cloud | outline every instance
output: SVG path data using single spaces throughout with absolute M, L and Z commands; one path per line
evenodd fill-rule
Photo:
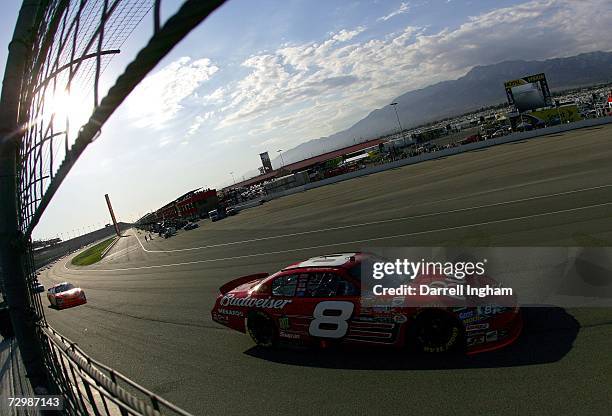
M 381 17 L 376 20 L 379 21 L 386 21 L 396 16 L 401 14 L 408 13 L 410 10 L 410 6 L 408 3 L 402 2 L 399 8 L 393 11 L 387 15 Z
M 211 129 L 211 145 L 237 145 L 236 136 L 249 142 L 249 146 L 265 146 L 264 142 L 285 149 L 307 140 L 329 135 L 344 129 L 404 92 L 463 75 L 473 67 L 517 59 L 545 59 L 597 50 L 610 50 L 609 41 L 601 34 L 608 32 L 612 3 L 606 0 L 591 0 L 587 5 L 569 0 L 535 0 L 465 18 L 462 24 L 433 31 L 429 27 L 407 26 L 400 30 L 386 33 L 380 30 L 386 23 L 379 24 L 371 33 L 361 26 L 339 30 L 316 42 L 286 43 L 243 59 L 240 70 L 217 77 L 231 80 L 221 85 L 216 78 L 213 83 L 206 84 L 217 72 L 230 70 L 207 59 L 179 58 L 146 79 L 128 101 L 134 124 L 160 129 L 171 126 L 176 140 L 188 140 L 206 127 Z M 168 145 L 164 139 L 158 146 Z
M 225 88 L 221 87 L 219 87 L 211 93 L 202 97 L 202 102 L 206 104 L 216 104 L 222 102 L 225 97 L 225 92 L 226 94 Z
M 173 142 L 173 140 L 169 138 L 162 138 L 159 142 L 158 144 L 160 148 L 163 147 L 164 147 Z
M 376 102 L 370 98 L 379 96 L 375 90 L 385 85 L 389 88 L 397 85 L 398 79 L 393 83 L 389 81 L 406 62 L 403 52 L 407 44 L 417 36 L 424 29 L 410 26 L 397 35 L 386 40 L 369 40 L 361 43 L 357 42 L 350 43 L 344 40 L 354 38 L 356 31 L 360 33 L 365 29 L 345 30 L 330 35 L 328 39 L 320 43 L 315 42 L 293 45 L 285 45 L 274 52 L 253 56 L 244 61 L 242 65 L 252 71 L 247 76 L 240 80 L 230 90 L 229 99 L 221 110 L 227 115 L 217 127 L 222 128 L 254 120 L 274 110 L 284 109 L 290 114 L 282 120 L 292 120 L 298 111 L 305 116 L 311 115 L 312 108 L 323 106 L 322 102 L 338 103 L 338 107 L 344 107 L 342 100 L 361 99 L 359 103 L 352 102 L 352 107 L 356 109 L 366 107 Z M 303 110 L 299 107 L 312 100 L 319 101 L 319 105 L 311 106 Z M 318 114 L 319 118 L 335 113 L 332 105 L 332 112 Z M 334 128 L 327 122 L 318 124 L 323 127 Z M 273 128 L 282 127 L 271 123 Z M 291 124 L 286 121 L 285 128 Z M 274 118 L 279 116 L 270 114 Z
M 282 45 L 278 49 L 251 56 L 241 64 L 249 73 L 226 88 L 217 129 L 247 124 L 251 135 L 286 136 L 288 141 L 295 143 L 311 138 L 330 134 L 355 122 L 372 110 L 404 92 L 463 75 L 473 67 L 517 59 L 545 59 L 601 49 L 610 50 L 609 41 L 601 34 L 608 32 L 612 3 L 606 0 L 593 0 L 587 5 L 569 0 L 537 0 L 510 7 L 501 8 L 467 18 L 462 24 L 433 32 L 424 27 L 408 26 L 400 31 L 377 38 L 370 38 L 360 41 L 356 37 L 364 28 L 346 29 L 331 34 L 324 41 Z
M 569 0 L 537 0 L 510 7 L 502 8 L 471 17 L 464 23 L 454 30 L 446 29 L 434 34 L 419 36 L 414 44 L 410 45 L 406 51 L 413 61 L 423 61 L 442 70 L 466 70 L 475 65 L 482 65 L 517 59 L 539 60 L 597 50 L 609 50 L 609 44 L 601 35 L 600 31 L 611 23 L 609 17 L 612 10 L 612 3 L 605 0 L 593 0 L 588 2 L 577 2 Z
M 136 126 L 141 128 L 148 127 L 156 129 L 161 129 L 174 119 L 183 107 L 182 102 L 193 94 L 203 83 L 207 81 L 220 69 L 207 58 L 195 60 L 189 57 L 181 57 L 143 80 L 139 86 L 129 98 L 127 103 L 128 113 Z
M 343 42 L 347 41 L 352 39 L 364 31 L 366 29 L 363 27 L 357 27 L 356 29 L 349 31 L 343 29 L 336 33 L 332 35 L 331 39 L 332 41 Z
M 315 42 L 298 45 L 285 45 L 273 53 L 252 56 L 243 62 L 242 66 L 252 70 L 246 77 L 237 82 L 229 95 L 230 99 L 221 111 L 233 110 L 219 125 L 220 129 L 236 123 L 247 121 L 276 106 L 280 103 L 296 103 L 302 100 L 326 95 L 360 80 L 349 73 L 352 68 L 344 67 L 340 60 L 332 59 L 326 62 L 327 58 L 349 52 L 355 46 L 347 43 L 365 30 L 362 26 L 351 30 L 342 30 L 332 34 L 322 43 Z
M 205 121 L 210 119 L 214 114 L 214 111 L 208 111 L 201 115 L 199 115 L 195 117 L 193 122 L 190 126 L 187 132 L 187 137 L 194 135 L 200 128 Z

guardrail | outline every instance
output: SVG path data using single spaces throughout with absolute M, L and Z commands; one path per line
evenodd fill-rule
M 45 353 L 45 365 L 48 372 L 57 381 L 58 392 L 64 396 L 64 412 L 68 414 L 80 415 L 87 414 L 114 416 L 118 415 L 153 416 L 170 415 L 191 416 L 191 414 L 183 410 L 131 380 L 121 373 L 88 356 L 76 343 L 72 342 L 52 328 L 46 324 L 39 327 L 39 335 L 42 340 Z

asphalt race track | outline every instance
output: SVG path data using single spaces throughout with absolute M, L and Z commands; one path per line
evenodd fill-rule
M 427 246 L 450 245 L 495 246 L 612 246 L 612 126 L 590 128 L 472 152 L 351 180 L 275 200 L 218 222 L 200 221 L 200 229 L 180 233 L 172 238 L 145 242 L 143 234 L 122 238 L 105 260 L 93 266 L 77 268 L 61 260 L 40 276 L 45 286 L 67 280 L 86 289 L 89 304 L 64 311 L 46 310 L 50 324 L 90 354 L 193 413 L 210 415 L 259 414 L 475 414 L 604 415 L 612 410 L 612 309 L 588 308 L 566 310 L 555 307 L 526 309 L 524 334 L 516 344 L 501 351 L 465 358 L 437 356 L 415 357 L 388 351 L 326 352 L 295 349 L 268 352 L 254 348 L 249 337 L 223 328 L 210 320 L 210 312 L 219 286 L 238 276 L 264 271 L 273 272 L 285 265 L 314 255 L 380 246 Z

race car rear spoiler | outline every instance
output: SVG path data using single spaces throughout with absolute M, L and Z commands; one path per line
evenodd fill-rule
M 254 274 L 240 277 L 229 282 L 223 285 L 219 289 L 221 294 L 223 295 L 235 288 L 239 286 L 253 281 L 260 280 L 269 276 L 269 273 L 257 273 L 259 274 Z

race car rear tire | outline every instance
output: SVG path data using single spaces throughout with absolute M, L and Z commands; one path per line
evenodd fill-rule
M 247 320 L 247 331 L 255 343 L 260 347 L 269 348 L 276 346 L 278 341 L 278 332 L 275 324 L 271 317 L 264 313 L 259 311 L 254 311 L 249 314 Z
M 430 353 L 445 353 L 460 352 L 464 347 L 464 336 L 463 325 L 455 317 L 443 310 L 427 309 L 418 313 L 415 317 L 408 334 L 407 344 L 411 347 L 419 352 Z

